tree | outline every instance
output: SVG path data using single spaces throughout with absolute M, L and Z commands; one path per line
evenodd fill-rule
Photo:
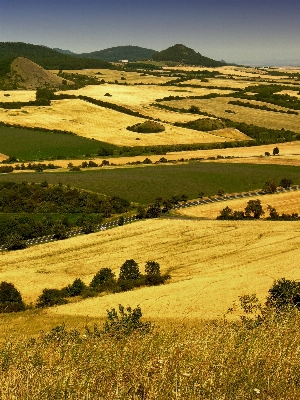
M 286 189 L 291 187 L 292 183 L 292 180 L 288 178 L 283 178 L 280 182 L 280 184 L 279 184 L 282 188 Z
M 0 284 L 0 312 L 4 313 L 7 312 L 14 312 L 21 311 L 25 310 L 25 305 L 22 300 L 21 294 L 20 293 L 15 287 L 12 283 L 7 283 L 9 282 L 2 281 Z
M 160 267 L 159 263 L 158 263 L 154 261 L 147 261 L 145 267 L 145 273 L 148 275 L 160 275 Z
M 279 148 L 277 147 L 276 146 L 273 150 L 273 154 L 274 156 L 279 154 Z
M 256 219 L 259 219 L 264 213 L 260 200 L 249 200 L 245 209 L 245 216 L 249 218 L 250 217 L 252 217 Z
M 94 276 L 90 284 L 90 287 L 94 289 L 98 289 L 98 290 L 108 285 L 106 284 L 113 283 L 115 279 L 115 275 L 110 268 L 101 268 Z
M 269 212 L 269 215 L 270 219 L 275 220 L 279 219 L 279 215 L 276 210 L 275 208 L 270 205 L 268 205 L 267 208 Z
M 72 297 L 80 295 L 86 287 L 84 283 L 81 279 L 78 278 L 74 280 L 74 281 L 72 284 L 67 286 L 64 291 L 66 292 L 66 296 L 68 297 Z
M 263 190 L 267 193 L 275 193 L 277 189 L 277 186 L 275 182 L 273 181 L 275 180 L 269 180 L 271 181 L 267 181 L 264 186 Z
M 131 259 L 130 260 L 126 260 L 123 264 L 120 269 L 119 280 L 136 280 L 140 278 L 140 274 L 139 267 L 135 260 Z

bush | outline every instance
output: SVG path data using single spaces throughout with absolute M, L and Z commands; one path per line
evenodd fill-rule
M 36 305 L 37 308 L 43 308 L 50 307 L 56 305 L 60 305 L 68 303 L 68 301 L 62 296 L 64 296 L 63 291 L 56 289 L 46 289 L 48 288 L 44 289 L 42 293 L 38 298 Z
M 292 280 L 287 280 L 283 277 L 282 279 L 275 281 L 273 285 L 269 290 L 269 295 L 267 299 L 267 304 L 272 307 L 276 308 L 278 310 L 282 310 L 293 307 L 297 307 L 300 308 L 300 282 Z
M 144 323 L 140 321 L 142 314 L 141 308 L 138 306 L 133 309 L 130 307 L 125 308 L 119 303 L 119 314 L 113 307 L 111 310 L 107 310 L 108 321 L 105 322 L 104 327 L 104 333 L 109 335 L 117 339 L 121 339 L 135 332 L 146 334 L 150 332 L 152 327 L 150 322 Z
M 8 250 L 16 250 L 23 249 L 27 247 L 25 240 L 23 240 L 22 236 L 17 233 L 12 233 L 6 237 L 4 241 L 4 245 L 7 249 Z
M 20 293 L 15 287 L 12 283 L 7 283 L 9 282 L 2 281 L 0 285 L 0 313 L 15 312 L 21 311 L 25 310 L 25 305 L 22 300 L 21 294 Z
M 165 127 L 161 124 L 157 122 L 148 120 L 142 123 L 139 123 L 132 126 L 127 127 L 128 130 L 139 133 L 154 133 L 163 132 L 165 129 Z

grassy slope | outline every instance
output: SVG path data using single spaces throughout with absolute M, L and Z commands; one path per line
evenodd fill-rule
M 138 168 L 119 168 L 67 173 L 55 172 L 38 174 L 34 173 L 25 173 L 4 175 L 0 176 L 0 181 L 11 181 L 22 182 L 23 180 L 39 182 L 43 180 L 53 183 L 59 182 L 109 195 L 119 195 L 131 201 L 142 203 L 148 203 L 154 201 L 159 196 L 166 198 L 176 194 L 186 194 L 191 198 L 196 198 L 201 191 L 206 195 L 215 195 L 221 187 L 228 193 L 244 191 L 262 188 L 267 180 L 273 179 L 278 183 L 284 177 L 290 178 L 295 183 L 299 183 L 299 167 L 276 165 L 227 164 L 208 163 L 190 163 L 192 164 L 174 165 L 150 166 Z
M 3 254 L 0 260 L 1 279 L 14 283 L 21 292 L 26 302 L 34 301 L 44 288 L 61 288 L 79 277 L 89 284 L 94 274 L 101 268 L 108 267 L 118 274 L 120 267 L 126 259 L 135 259 L 139 264 L 142 271 L 146 261 L 151 259 L 160 263 L 162 272 L 169 272 L 172 277 L 170 283 L 157 287 L 149 287 L 128 292 L 91 299 L 53 309 L 53 312 L 76 315 L 104 316 L 107 308 L 121 304 L 135 306 L 139 304 L 145 312 L 145 316 L 157 319 L 174 318 L 187 320 L 197 318 L 215 318 L 223 315 L 239 295 L 256 293 L 262 300 L 275 278 L 298 279 L 298 251 L 300 243 L 300 228 L 299 223 L 258 221 L 217 221 L 147 220 L 111 230 Z

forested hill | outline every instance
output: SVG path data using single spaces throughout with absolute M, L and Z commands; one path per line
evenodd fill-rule
M 85 58 L 91 58 L 104 60 L 110 62 L 116 62 L 120 60 L 136 61 L 147 60 L 151 60 L 153 55 L 158 51 L 150 49 L 144 48 L 137 46 L 133 46 L 127 45 L 129 46 L 120 46 L 109 48 L 102 50 L 89 53 L 84 53 L 76 55 Z
M 32 61 L 46 69 L 70 70 L 75 69 L 98 68 L 112 68 L 111 64 L 105 61 L 90 58 L 88 59 L 80 58 L 65 54 L 63 54 L 47 47 L 19 42 L 0 42 L 0 64 L 6 60 L 12 60 L 18 57 L 24 57 Z
M 176 62 L 187 65 L 191 65 L 209 67 L 218 67 L 226 64 L 225 62 L 217 61 L 201 55 L 201 54 L 196 52 L 192 49 L 185 46 L 181 44 L 177 44 L 164 50 L 154 54 L 152 58 L 155 61 L 171 61 Z

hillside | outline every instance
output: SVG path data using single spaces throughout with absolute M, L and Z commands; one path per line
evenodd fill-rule
M 10 73 L 6 76 L 5 80 L 8 86 L 10 84 L 17 88 L 28 89 L 35 89 L 39 87 L 45 86 L 54 88 L 59 87 L 63 84 L 63 79 L 52 73 L 46 70 L 35 63 L 23 57 L 17 57 L 11 64 L 11 69 Z
M 192 49 L 185 46 L 181 44 L 177 44 L 164 50 L 154 54 L 152 57 L 154 61 L 170 61 L 177 62 L 181 64 L 208 67 L 217 67 L 222 66 L 227 64 L 225 62 L 217 61 L 201 55 L 201 54 L 196 52 Z
M 54 308 L 53 312 L 75 315 L 104 316 L 106 309 L 121 304 L 135 306 L 139 304 L 142 308 L 146 318 L 215 318 L 223 315 L 239 295 L 256 293 L 262 301 L 274 280 L 284 277 L 288 279 L 298 279 L 298 250 L 300 243 L 300 235 L 298 223 L 269 221 L 223 221 L 165 220 L 157 219 L 134 223 L 106 231 L 33 247 L 19 251 L 4 253 L 0 259 L 1 279 L 15 284 L 22 294 L 26 302 L 35 301 L 44 288 L 61 288 L 79 278 L 88 284 L 96 272 L 105 267 L 110 268 L 118 274 L 121 265 L 128 259 L 134 259 L 139 265 L 142 272 L 146 261 L 153 260 L 159 262 L 163 273 L 168 272 L 172 278 L 168 284 L 162 286 L 143 288 L 124 293 L 112 294 Z
M 84 58 L 88 58 L 99 59 L 104 60 L 108 62 L 116 62 L 120 60 L 137 61 L 143 60 L 147 60 L 151 59 L 154 54 L 158 52 L 152 49 L 143 48 L 138 46 L 132 46 L 120 46 L 109 48 L 102 50 L 89 53 L 84 53 L 76 55 L 76 56 Z
M 47 47 L 19 42 L 0 42 L 0 69 L 3 70 L 3 66 L 2 63 L 9 59 L 11 61 L 18 57 L 25 57 L 46 69 L 58 70 L 62 69 L 67 70 L 71 70 L 93 68 L 112 68 L 111 64 L 105 61 L 92 59 L 91 58 L 87 59 L 75 57 L 65 54 L 63 54 Z

